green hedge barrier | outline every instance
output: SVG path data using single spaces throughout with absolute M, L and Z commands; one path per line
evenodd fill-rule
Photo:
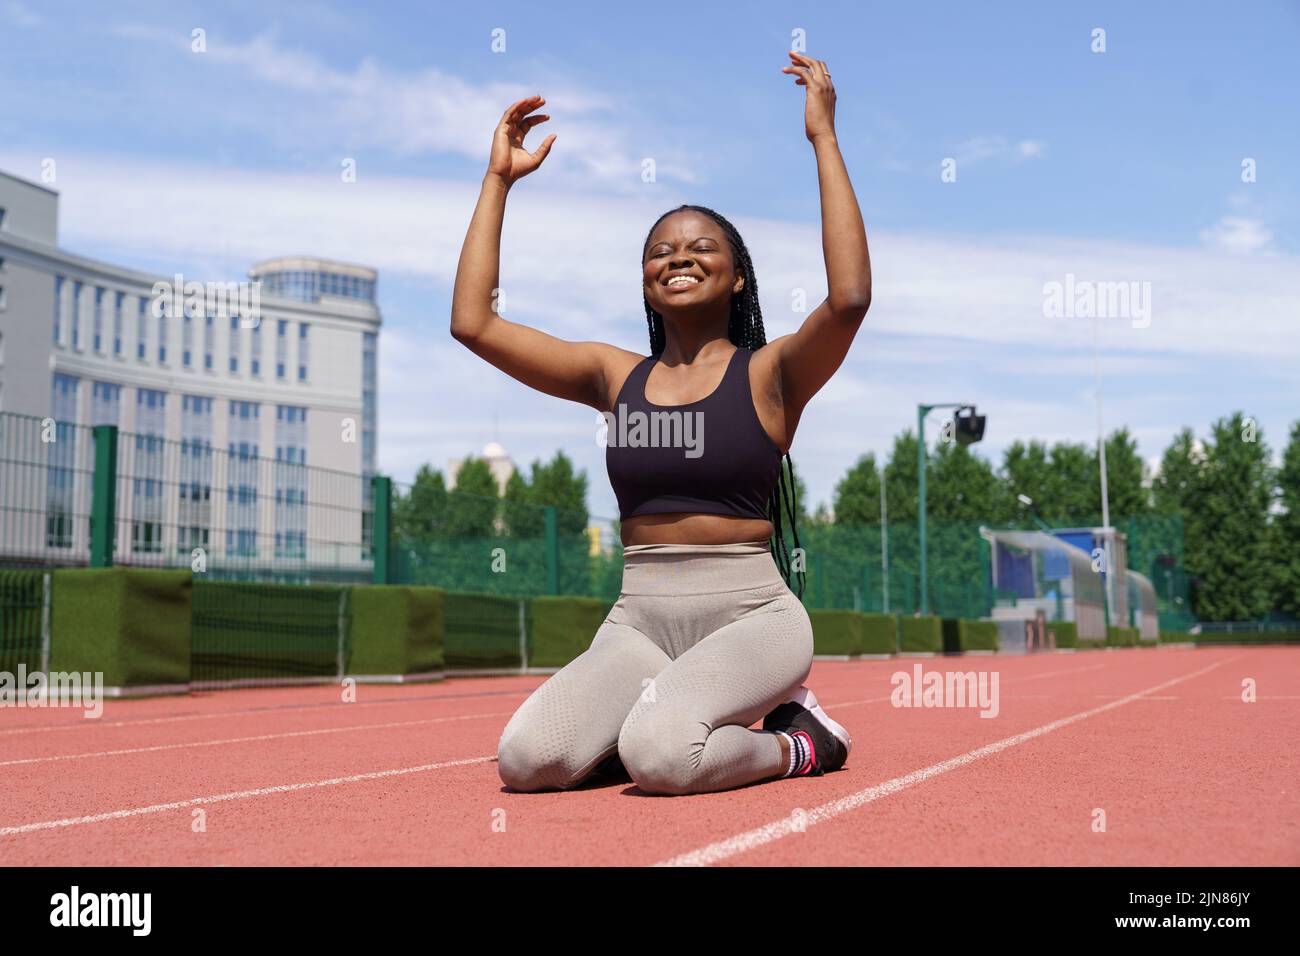
M 444 595 L 444 658 L 447 669 L 517 669 L 521 667 L 520 606 L 522 602 L 526 636 L 530 602 L 525 598 L 446 591 Z
M 21 664 L 30 674 L 41 667 L 42 619 L 44 600 L 44 572 L 40 570 L 20 570 L 0 569 L 0 671 L 16 674 Z
M 1055 621 L 1048 623 L 1048 630 L 1055 634 L 1055 648 L 1078 648 L 1077 624 L 1072 621 Z
M 193 595 L 192 679 L 196 682 L 223 682 L 293 678 L 338 678 L 341 639 L 346 660 L 347 622 L 339 617 L 347 612 L 343 587 L 215 581 L 199 578 L 194 581 Z
M 1107 634 L 1105 642 L 1106 646 L 1136 647 L 1139 639 L 1139 632 L 1137 628 L 1112 626 L 1107 628 Z
M 922 616 L 918 617 L 902 616 L 899 620 L 899 634 L 900 652 L 927 652 L 940 653 L 943 649 L 942 621 L 938 616 Z
M 893 614 L 873 613 L 861 613 L 860 617 L 862 631 L 861 654 L 896 654 L 899 648 L 899 618 Z
M 1274 632 L 1217 633 L 1190 635 L 1197 645 L 1228 644 L 1283 644 L 1300 643 L 1300 632 L 1280 631 Z
M 1185 632 L 1169 631 L 1161 630 L 1159 637 L 1159 643 L 1166 644 L 1180 644 L 1185 643 L 1189 644 L 1194 643 L 1194 636 Z
M 438 588 L 397 585 L 370 585 L 351 587 L 349 598 L 350 610 L 347 674 L 361 678 L 419 675 L 441 672 L 444 666 L 444 593 Z
M 829 656 L 855 656 L 862 653 L 862 631 L 861 614 L 851 610 L 809 609 L 808 614 L 812 624 L 814 640 L 814 654 Z
M 998 647 L 997 622 L 962 619 L 944 618 L 942 622 L 942 632 L 943 652 L 948 653 L 963 653 L 968 651 L 983 650 L 996 651 Z
M 613 604 L 602 599 L 565 596 L 539 596 L 531 600 L 529 628 L 528 666 L 542 668 L 563 667 L 587 649 Z
M 105 690 L 112 693 L 131 688 L 184 688 L 191 681 L 191 609 L 192 583 L 190 570 L 166 570 L 115 567 L 91 569 L 58 569 L 52 575 L 50 671 L 102 672 Z

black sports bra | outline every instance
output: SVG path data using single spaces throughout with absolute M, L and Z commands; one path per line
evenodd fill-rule
M 767 504 L 779 477 L 782 453 L 760 423 L 752 398 L 748 370 L 753 351 L 738 347 L 730 358 L 724 377 L 713 393 L 703 399 L 683 405 L 659 407 L 645 398 L 645 383 L 658 358 L 649 355 L 629 373 L 611 412 L 606 412 L 607 470 L 620 507 L 620 519 L 646 514 L 687 513 L 715 514 L 767 520 Z

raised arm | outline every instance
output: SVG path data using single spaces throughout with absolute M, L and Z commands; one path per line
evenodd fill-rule
M 452 300 L 451 335 L 472 352 L 517 380 L 545 393 L 607 411 L 608 370 L 632 354 L 605 343 L 564 341 L 541 331 L 503 318 L 497 311 L 501 236 L 506 200 L 512 184 L 538 167 L 548 154 L 555 135 L 548 136 L 533 154 L 523 148 L 524 135 L 534 126 L 549 118 L 548 114 L 525 115 L 545 102 L 541 96 L 534 96 L 515 102 L 505 113 L 494 134 L 489 165 L 460 256 Z
M 822 225 L 822 242 L 827 278 L 828 294 L 795 332 L 771 341 L 787 423 L 796 422 L 805 405 L 841 365 L 871 302 L 871 269 L 863 219 L 835 136 L 834 119 L 835 92 L 824 62 L 791 51 L 792 64 L 782 70 L 796 75 L 798 85 L 806 85 L 805 134 L 814 147 L 819 179 Z

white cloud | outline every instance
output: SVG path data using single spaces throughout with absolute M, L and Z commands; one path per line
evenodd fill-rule
M 975 401 L 992 417 L 983 453 L 995 458 L 1014 437 L 1085 441 L 1094 433 L 1091 321 L 1043 318 L 1043 285 L 1071 273 L 1084 280 L 1152 282 L 1151 325 L 1106 319 L 1101 326 L 1107 429 L 1127 422 L 1142 439 L 1144 456 L 1159 452 L 1182 423 L 1201 429 L 1239 403 L 1261 409 L 1270 435 L 1282 435 L 1286 403 L 1279 395 L 1276 411 L 1253 397 L 1242 369 L 1259 368 L 1263 382 L 1298 378 L 1300 340 L 1295 331 L 1300 272 L 1294 256 L 1242 257 L 1218 250 L 1032 237 L 995 239 L 871 229 L 874 305 L 848 359 L 803 416 L 795 449 L 813 501 L 828 499 L 835 480 L 863 449 L 887 450 L 900 429 L 914 426 L 917 401 Z M 381 288 L 395 280 L 422 291 L 417 309 L 389 310 L 381 343 L 381 466 L 402 478 L 426 460 L 441 468 L 492 438 L 493 411 L 501 416 L 500 438 L 520 466 L 564 447 L 591 479 L 593 513 L 610 514 L 615 509 L 587 409 L 533 392 L 466 353 L 447 333 L 449 299 L 460 250 L 478 192 L 476 183 L 367 176 L 347 185 L 336 178 L 135 162 L 112 157 L 62 156 L 59 168 L 61 246 L 113 262 L 236 279 L 254 260 L 293 252 L 366 263 L 379 269 Z M 503 239 L 504 314 L 567 339 L 608 341 L 638 350 L 646 348 L 638 265 L 645 230 L 670 203 L 662 189 L 647 186 L 645 196 L 618 198 L 553 188 L 530 188 L 527 179 L 510 196 Z M 812 309 L 826 290 L 819 224 L 733 216 L 754 258 L 769 339 L 794 330 L 805 316 L 791 309 L 792 293 L 802 288 Z M 40 158 L 0 154 L 0 168 L 30 176 Z
M 644 133 L 627 121 L 627 104 L 547 73 L 544 67 L 529 71 L 533 85 L 501 80 L 473 83 L 434 67 L 411 72 L 396 71 L 366 57 L 350 69 L 337 69 L 316 56 L 281 44 L 272 29 L 244 42 L 226 42 L 223 37 L 209 33 L 203 55 L 191 53 L 189 35 L 138 23 L 116 25 L 114 32 L 123 38 L 167 46 L 197 67 L 212 67 L 221 72 L 220 86 L 251 82 L 287 97 L 282 109 L 244 111 L 224 117 L 235 124 L 258 128 L 294 149 L 318 142 L 332 149 L 342 141 L 365 151 L 383 150 L 399 156 L 438 155 L 468 158 L 486 164 L 494 129 L 508 106 L 525 97 L 540 93 L 546 100 L 535 112 L 552 116 L 527 134 L 526 147 L 534 150 L 551 132 L 557 136 L 545 168 L 551 180 L 626 192 L 637 189 L 644 152 L 634 147 L 631 140 L 645 141 Z M 659 178 L 691 183 L 699 180 L 689 142 L 677 145 L 671 132 L 650 139 L 658 143 L 654 156 Z M 194 90 L 195 103 L 211 99 L 211 82 Z M 212 102 L 212 109 L 225 109 L 226 99 Z M 176 74 L 176 82 L 186 82 L 186 74 Z
M 954 156 L 959 166 L 966 165 L 993 158 L 1022 160 L 1041 157 L 1045 151 L 1045 144 L 1039 140 L 1023 140 L 1017 143 L 1011 143 L 1002 135 L 974 137 L 956 145 Z
M 1213 227 L 1200 231 L 1200 238 L 1207 246 L 1233 254 L 1250 254 L 1268 249 L 1273 237 L 1272 233 L 1258 220 L 1235 216 L 1224 216 Z

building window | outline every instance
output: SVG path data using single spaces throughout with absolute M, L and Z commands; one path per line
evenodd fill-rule
M 297 377 L 299 381 L 306 381 L 307 377 L 309 346 L 309 325 L 305 323 L 299 323 L 298 359 L 298 373 Z
M 213 398 L 183 394 L 178 493 L 178 535 L 176 544 L 177 554 L 182 557 L 191 553 L 193 549 L 208 546 L 210 533 L 213 472 L 212 423 Z
M 147 352 L 147 322 L 146 299 L 142 297 L 138 300 L 137 333 L 137 358 L 142 361 L 146 360 Z
M 120 420 L 121 385 L 97 381 L 92 384 L 91 426 L 118 425 Z
M 158 319 L 158 360 L 159 364 L 166 364 L 167 333 L 167 318 L 165 307 L 161 307 Z
M 288 322 L 284 320 L 277 320 L 276 360 L 276 379 L 284 379 L 286 373 L 287 351 L 287 330 Z
M 377 334 L 368 332 L 363 334 L 362 403 L 362 469 L 365 474 L 374 474 L 375 462 L 377 431 Z
M 123 308 L 125 293 L 117 292 L 115 296 L 113 333 L 113 354 L 118 357 L 122 355 L 123 328 Z
M 182 363 L 184 368 L 190 368 L 192 364 L 193 334 L 193 317 L 185 313 L 182 318 L 183 322 L 182 331 Z
M 65 280 L 63 276 L 57 275 L 54 278 L 53 338 L 54 345 L 62 345 L 62 319 L 64 299 L 64 286 Z
M 79 378 L 56 372 L 52 379 L 51 412 L 55 420 L 54 441 L 48 445 L 48 466 L 46 472 L 46 546 L 53 548 L 71 548 L 73 544 L 74 512 L 77 498 L 76 445 L 73 425 L 78 416 Z
M 250 363 L 250 368 L 251 374 L 255 377 L 260 377 L 260 364 L 262 347 L 261 324 L 257 324 L 251 330 Z
M 212 371 L 214 366 L 213 351 L 214 343 L 214 317 L 210 315 L 205 317 L 204 340 L 204 366 L 205 370 Z
M 306 466 L 306 407 L 277 405 L 275 432 L 276 456 L 275 528 L 276 556 L 306 558 L 307 500 L 308 484 Z
M 238 315 L 231 315 L 230 320 L 229 359 L 229 371 L 233 374 L 238 373 L 240 344 L 240 321 Z
M 74 349 L 80 349 L 79 331 L 81 304 L 81 296 L 83 285 L 82 281 L 76 280 L 74 286 L 71 321 L 71 344 Z
M 103 353 L 103 298 L 105 290 L 96 286 L 94 298 L 92 322 L 93 351 L 97 353 Z
M 136 553 L 157 553 L 162 551 L 164 506 L 163 495 L 166 468 L 165 433 L 167 392 L 139 387 L 136 394 L 135 433 L 132 490 L 132 527 L 131 548 Z

